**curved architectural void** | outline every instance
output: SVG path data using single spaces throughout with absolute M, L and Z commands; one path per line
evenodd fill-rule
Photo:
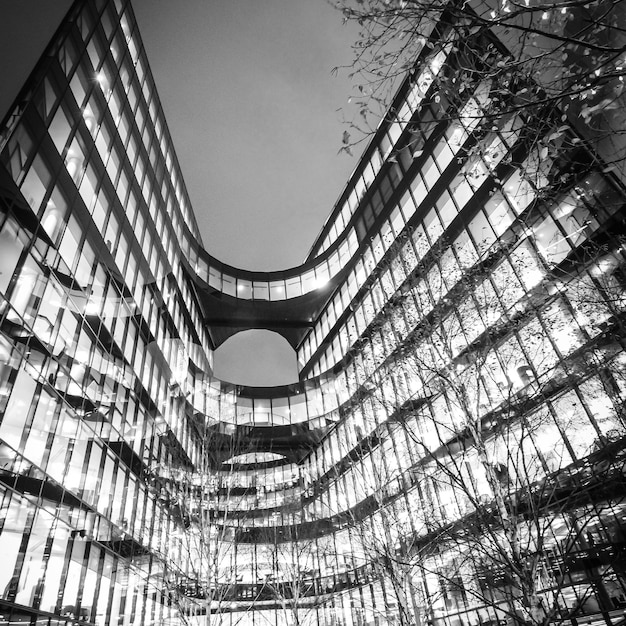
M 234 466 L 239 465 L 248 465 L 252 466 L 260 464 L 286 460 L 284 456 L 276 453 L 260 452 L 253 452 L 251 453 L 246 453 L 232 457 L 223 461 L 222 465 L 230 465 Z
M 268 386 L 287 385 L 298 381 L 296 353 L 286 340 L 275 332 L 264 330 L 249 330 L 240 332 L 229 339 L 214 352 L 214 375 L 221 380 L 241 385 L 258 386 Z
M 203 249 L 129 0 L 78 0 L 0 129 L 0 551 L 0 614 L 2 623 L 102 626 L 538 626 L 622 624 L 626 599 L 625 557 L 626 367 L 624 344 L 626 317 L 625 186 L 565 112 L 541 109 L 542 96 L 528 79 L 507 83 L 538 103 L 535 109 L 497 117 L 506 88 L 480 76 L 493 70 L 500 81 L 511 60 L 487 28 L 455 30 L 454 14 L 444 13 L 393 102 L 301 267 L 275 272 L 254 272 L 223 265 Z M 235 377 L 232 360 L 251 365 L 247 378 Z M 456 95 L 451 87 L 462 74 L 464 90 Z

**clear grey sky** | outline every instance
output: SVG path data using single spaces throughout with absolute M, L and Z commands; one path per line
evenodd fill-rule
M 341 24 L 341 15 L 324 0 L 136 0 L 132 2 L 193 206 L 207 249 L 222 261 L 243 268 L 265 270 L 286 268 L 301 263 L 356 164 L 356 160 L 338 152 L 344 127 L 339 109 L 346 106 L 351 87 L 346 71 L 338 77 L 331 76 L 332 67 L 350 62 L 351 33 Z M 67 0 L 0 0 L 0 111 L 4 114 L 71 2 Z M 275 383 L 293 379 L 293 362 L 286 364 L 289 374 L 279 372 L 274 365 Z M 286 359 L 272 357 L 268 343 L 267 358 L 274 363 Z M 236 371 L 240 357 L 230 358 Z
M 341 15 L 324 0 L 188 0 L 179 3 L 168 0 L 134 0 L 135 11 L 196 214 L 208 249 L 224 262 L 250 269 L 280 269 L 301 263 L 356 163 L 351 158 L 337 154 L 344 128 L 337 110 L 346 103 L 351 90 L 345 74 L 337 78 L 330 74 L 333 67 L 350 60 L 349 32 L 341 24 Z

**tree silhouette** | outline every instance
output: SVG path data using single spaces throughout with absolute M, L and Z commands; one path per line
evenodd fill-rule
M 351 100 L 359 112 L 347 114 L 350 126 L 357 131 L 357 140 L 372 133 L 381 118 L 415 132 L 429 121 L 413 117 L 411 106 L 399 104 L 394 98 L 399 82 L 407 78 L 411 101 L 429 105 L 439 119 L 466 120 L 470 117 L 463 108 L 469 94 L 482 90 L 479 118 L 493 128 L 517 116 L 541 120 L 539 129 L 533 125 L 527 135 L 535 140 L 542 158 L 558 151 L 564 126 L 571 125 L 590 143 L 608 167 L 613 167 L 623 175 L 625 150 L 624 78 L 626 73 L 626 9 L 622 2 L 610 0 L 478 0 L 470 2 L 429 0 L 338 0 L 334 3 L 341 11 L 345 20 L 358 25 L 353 64 L 348 69 L 356 84 L 356 94 Z M 343 137 L 344 148 L 349 149 L 353 143 L 352 134 Z
M 599 612 L 607 615 L 622 602 L 621 547 L 624 537 L 619 517 L 625 493 L 622 469 L 626 455 L 626 426 L 623 416 L 625 366 L 619 339 L 623 334 L 624 289 L 615 272 L 624 266 L 618 248 L 599 247 L 587 266 L 567 275 L 561 272 L 558 281 L 539 263 L 540 255 L 522 246 L 477 259 L 443 241 L 419 262 L 408 243 L 420 237 L 416 231 L 392 248 L 387 266 L 410 278 L 370 327 L 355 364 L 365 392 L 359 410 L 364 413 L 382 409 L 388 420 L 376 426 L 376 419 L 366 419 L 375 433 L 367 436 L 373 444 L 354 469 L 375 504 L 365 520 L 354 514 L 352 521 L 364 559 L 393 592 L 399 623 L 412 623 L 417 606 L 434 621 L 452 613 L 473 613 L 478 619 L 542 625 Z

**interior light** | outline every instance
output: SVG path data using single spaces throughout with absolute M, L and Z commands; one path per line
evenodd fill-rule
M 75 361 L 81 365 L 87 365 L 89 361 L 89 351 L 87 350 L 80 350 L 75 353 L 75 358 L 74 356 Z
M 554 212 L 554 217 L 557 219 L 561 219 L 566 217 L 572 214 L 576 207 L 572 202 L 564 201 Z
M 94 315 L 98 313 L 99 311 L 99 303 L 89 299 L 86 304 L 84 311 L 85 315 Z
M 540 268 L 537 267 L 533 268 L 528 268 L 524 271 L 523 280 L 525 285 L 527 289 L 531 289 L 540 283 L 543 279 L 544 275 L 543 271 Z
M 596 264 L 596 267 L 591 270 L 591 273 L 596 276 L 599 276 L 609 271 L 614 266 L 614 261 L 610 259 L 603 259 Z
M 575 313 L 574 317 L 579 326 L 584 328 L 590 325 L 590 321 L 588 317 L 583 313 L 579 311 Z

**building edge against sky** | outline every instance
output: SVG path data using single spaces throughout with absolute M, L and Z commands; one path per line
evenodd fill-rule
M 451 45 L 445 21 L 436 27 L 418 62 L 417 79 L 403 83 L 393 106 L 398 115 L 381 124 L 303 265 L 278 272 L 248 272 L 222 264 L 203 248 L 130 5 L 123 0 L 85 0 L 75 3 L 2 126 L 0 184 L 0 520 L 0 623 L 65 624 L 398 624 L 618 623 L 624 612 L 624 414 L 626 359 L 623 352 L 624 265 L 623 182 L 591 157 L 573 128 L 568 128 L 560 162 L 541 161 L 521 129 L 535 122 L 515 114 L 485 129 L 479 113 L 490 95 L 486 84 L 466 94 L 459 120 L 439 117 L 428 93 L 434 77 L 448 67 L 479 62 Z M 300 383 L 278 388 L 245 388 L 212 377 L 212 351 L 233 334 L 247 328 L 266 328 L 282 334 L 298 352 Z M 484 47 L 498 60 L 498 46 L 484 33 Z M 483 146 L 471 160 L 466 147 Z

